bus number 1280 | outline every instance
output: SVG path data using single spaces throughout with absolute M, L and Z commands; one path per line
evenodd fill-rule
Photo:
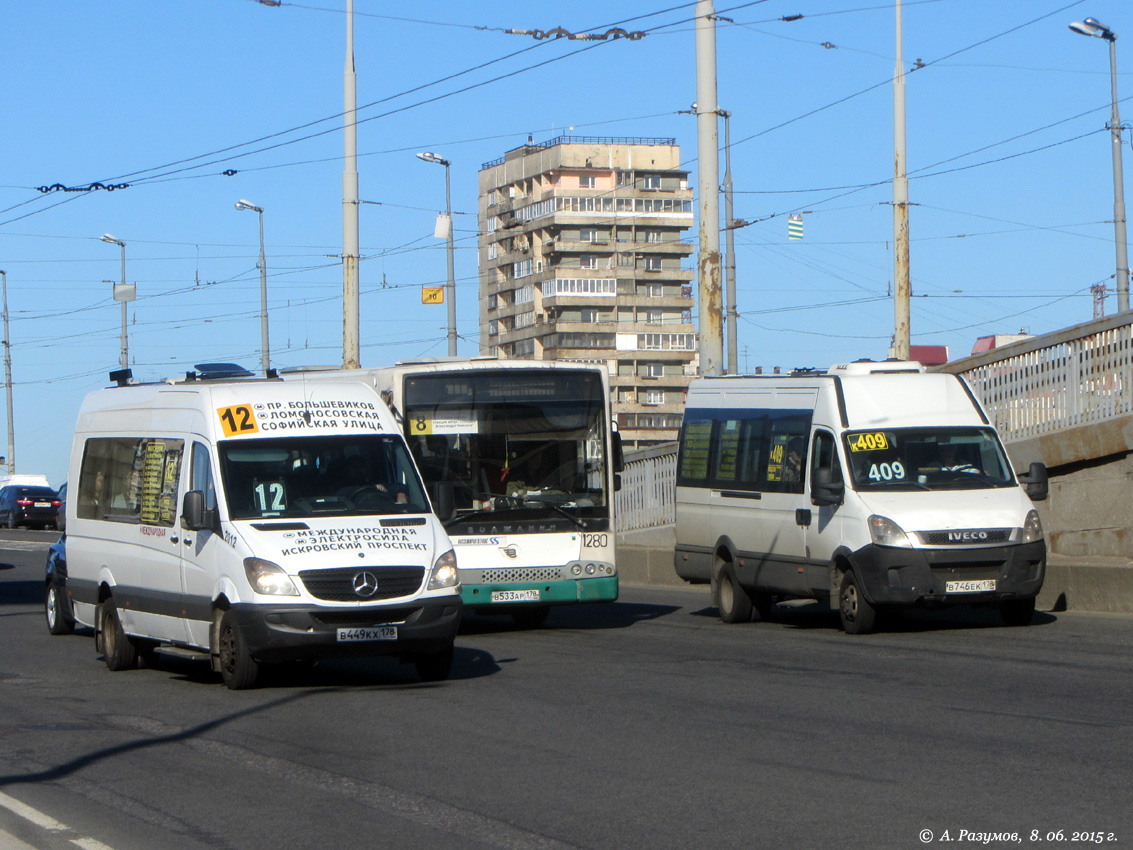
M 604 548 L 608 546 L 608 535 L 604 533 L 582 533 L 582 544 L 584 548 Z

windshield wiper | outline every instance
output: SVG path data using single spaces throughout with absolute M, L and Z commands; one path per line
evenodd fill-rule
M 559 505 L 555 503 L 546 501 L 532 499 L 528 499 L 524 502 L 532 502 L 543 507 L 548 508 L 558 513 L 570 521 L 580 529 L 584 530 L 588 527 L 585 521 L 567 511 Z

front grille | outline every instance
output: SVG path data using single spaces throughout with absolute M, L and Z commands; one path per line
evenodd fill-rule
M 938 530 L 921 532 L 917 534 L 926 545 L 935 546 L 982 546 L 1001 545 L 1010 541 L 1012 529 L 1006 528 L 996 528 L 992 529 L 966 529 Z
M 424 579 L 425 568 L 417 566 L 403 566 L 399 567 L 339 568 L 300 571 L 299 576 L 309 593 L 316 598 L 329 601 L 375 601 L 412 595 L 419 589 Z M 378 589 L 372 595 L 361 597 L 354 591 L 355 576 L 366 571 L 377 579 Z
M 481 578 L 483 583 L 536 582 L 557 581 L 564 578 L 562 568 L 556 567 L 535 567 L 533 568 L 492 569 L 482 571 Z
M 312 619 L 321 624 L 330 627 L 355 628 L 365 628 L 380 625 L 404 622 L 419 609 L 410 607 L 390 607 L 384 606 L 372 609 L 353 609 L 342 611 L 321 611 L 312 615 Z

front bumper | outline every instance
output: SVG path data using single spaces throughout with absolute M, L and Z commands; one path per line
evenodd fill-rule
M 1036 596 L 1041 589 L 1045 574 L 1046 549 L 1044 540 L 1027 544 L 982 548 L 900 548 L 869 545 L 851 554 L 850 560 L 867 601 L 875 605 L 939 605 L 995 602 Z M 981 581 L 994 580 L 996 590 L 975 592 L 948 592 L 947 583 L 955 581 Z
M 618 575 L 611 576 L 538 582 L 496 582 L 476 584 L 462 584 L 462 597 L 465 605 L 478 608 L 499 608 L 517 605 L 558 605 L 585 602 L 617 601 L 619 591 Z M 538 591 L 538 600 L 515 601 L 511 600 L 493 601 L 493 593 L 523 592 Z
M 420 599 L 401 605 L 344 608 L 306 605 L 284 605 L 236 604 L 231 610 L 236 620 L 236 625 L 250 653 L 256 660 L 271 662 L 333 657 L 389 655 L 405 657 L 440 652 L 452 646 L 460 623 L 462 604 L 460 595 Z M 397 640 L 337 641 L 338 628 L 370 628 L 383 625 L 397 625 Z

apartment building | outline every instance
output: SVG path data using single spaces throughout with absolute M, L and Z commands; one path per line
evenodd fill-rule
M 684 392 L 698 364 L 696 332 L 693 322 L 694 293 L 693 244 L 694 199 L 674 139 L 562 137 L 538 144 L 528 143 L 481 167 L 479 174 L 479 213 L 480 336 L 482 353 L 512 358 L 601 362 L 608 366 L 616 418 L 626 447 L 639 447 L 676 439 L 683 410 Z

